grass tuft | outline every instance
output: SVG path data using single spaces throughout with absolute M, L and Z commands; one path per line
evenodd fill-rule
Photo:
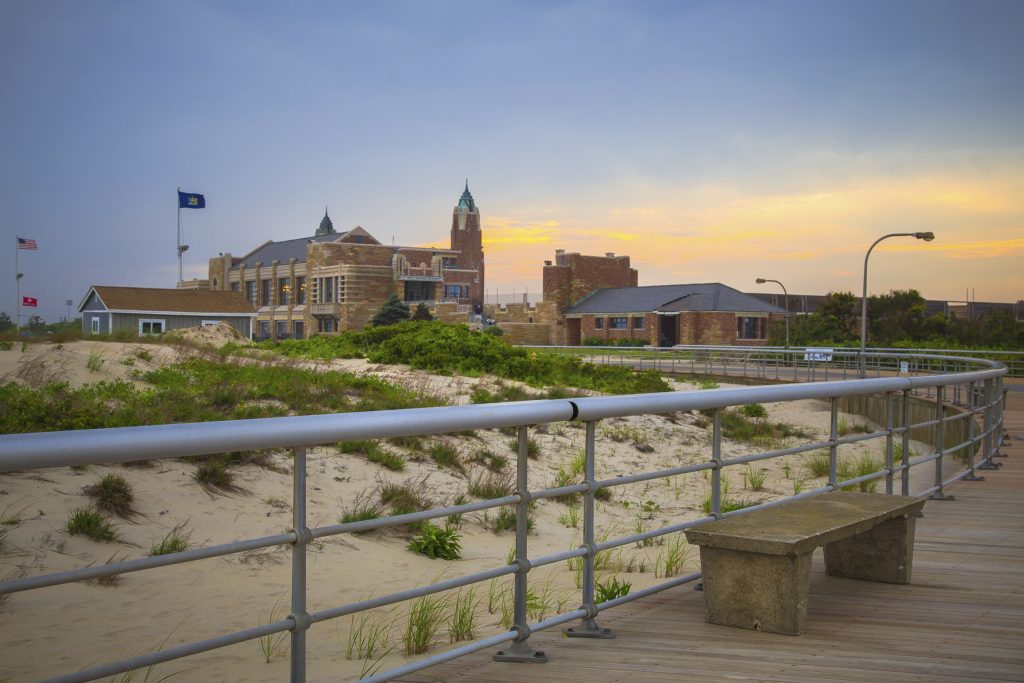
M 113 542 L 119 540 L 119 534 L 108 518 L 100 512 L 91 508 L 78 508 L 72 512 L 65 523 L 65 531 L 72 535 L 80 535 L 98 542 Z
M 433 594 L 420 597 L 415 600 L 409 613 L 405 632 L 403 638 L 404 653 L 408 656 L 419 654 L 426 652 L 435 637 L 444 618 L 448 603 L 447 598 L 438 594 Z
M 191 545 L 191 532 L 185 532 L 187 521 L 174 527 L 160 542 L 153 544 L 150 551 L 150 556 L 156 556 L 182 552 L 189 549 Z
M 114 473 L 105 474 L 94 484 L 84 488 L 83 492 L 92 498 L 95 506 L 101 510 L 112 513 L 124 518 L 129 518 L 135 514 L 132 508 L 133 492 L 131 485 L 122 475 Z

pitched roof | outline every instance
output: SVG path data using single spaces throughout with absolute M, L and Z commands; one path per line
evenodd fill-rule
M 95 291 L 109 311 L 144 311 L 186 313 L 222 313 L 254 314 L 255 309 L 240 292 L 226 291 L 193 290 L 110 286 L 93 286 L 90 291 Z M 88 293 L 79 309 L 88 301 Z
M 611 314 L 616 313 L 705 311 L 784 313 L 783 309 L 746 294 L 720 283 L 705 283 L 619 288 L 607 288 L 595 290 L 568 310 L 566 314 Z

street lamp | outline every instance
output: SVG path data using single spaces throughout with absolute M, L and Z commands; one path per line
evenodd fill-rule
M 785 345 L 788 350 L 790 345 L 789 322 L 788 293 L 784 285 L 780 281 L 776 280 L 762 278 L 758 278 L 754 281 L 758 284 L 764 284 L 767 282 L 772 282 L 780 285 L 784 293 L 785 311 Z
M 859 377 L 863 379 L 866 375 L 866 360 L 865 356 L 867 332 L 867 283 L 868 261 L 871 252 L 878 243 L 888 238 L 893 237 L 909 236 L 929 242 L 935 239 L 934 232 L 927 232 L 901 233 L 893 233 L 885 235 L 877 239 L 871 246 L 867 252 L 864 263 L 862 303 L 861 328 L 860 353 L 859 364 Z

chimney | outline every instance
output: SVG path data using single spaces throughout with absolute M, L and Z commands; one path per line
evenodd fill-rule
M 606 252 L 606 254 L 605 254 L 607 258 L 614 258 L 615 256 L 614 252 Z

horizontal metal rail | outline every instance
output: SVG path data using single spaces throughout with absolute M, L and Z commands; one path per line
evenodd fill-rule
M 305 632 L 317 623 L 510 575 L 515 577 L 513 630 L 371 676 L 365 681 L 382 681 L 510 641 L 509 651 L 529 658 L 529 633 L 581 619 L 583 631 L 594 631 L 598 612 L 700 578 L 699 572 L 679 577 L 600 604 L 595 602 L 595 558 L 600 552 L 673 534 L 698 525 L 885 478 L 887 491 L 892 491 L 892 477 L 899 473 L 905 494 L 909 492 L 910 469 L 935 461 L 935 483 L 922 491 L 940 497 L 944 486 L 972 474 L 976 449 L 983 467 L 998 453 L 1004 395 L 1001 384 L 1006 368 L 997 362 L 936 355 L 885 357 L 871 353 L 878 361 L 872 368 L 912 361 L 922 374 L 672 393 L 595 397 L 332 415 L 322 415 L 0 436 L 0 472 L 138 460 L 140 450 L 154 459 L 271 448 L 294 448 L 293 527 L 284 533 L 176 553 L 0 582 L 0 593 L 12 593 L 284 545 L 292 547 L 292 614 L 283 620 L 67 674 L 53 680 L 82 681 L 106 677 L 276 633 L 291 631 L 292 681 L 305 679 Z M 519 428 L 516 493 L 503 497 L 370 520 L 308 528 L 305 521 L 305 447 L 348 440 L 436 434 L 497 427 Z M 305 611 L 305 548 L 315 539 L 420 522 L 504 506 L 517 507 L 515 560 L 506 565 L 312 613 Z M 599 420 L 634 415 L 673 413 L 679 411 L 708 411 L 713 415 L 711 456 L 705 462 L 599 480 L 594 475 L 596 426 Z M 701 472 L 711 472 L 711 511 L 706 516 L 612 539 L 595 540 L 595 496 L 602 489 Z M 721 411 L 738 405 L 819 399 L 832 405 L 833 425 L 828 440 L 725 459 L 721 454 Z M 823 449 L 829 450 L 830 477 L 827 485 L 739 510 L 722 511 L 721 473 L 726 468 Z M 529 425 L 572 420 L 586 422 L 586 467 L 582 482 L 535 491 L 526 489 L 526 436 Z M 527 554 L 528 507 L 531 501 L 577 495 L 583 499 L 584 542 L 580 547 L 536 558 Z M 582 608 L 529 625 L 526 618 L 526 582 L 532 569 L 568 560 L 583 563 Z M 865 434 L 840 436 L 834 422 L 839 398 L 869 395 L 889 396 L 885 428 Z M 886 446 L 887 464 L 875 471 L 837 482 L 837 447 L 880 439 Z M 937 417 L 913 423 L 896 413 L 892 396 L 934 395 Z M 757 349 L 757 361 L 779 370 L 796 369 L 794 350 Z M 908 447 L 910 433 L 930 428 L 938 437 L 932 453 L 912 457 Z M 952 446 L 942 443 L 943 430 L 967 421 L 968 437 Z M 952 478 L 943 477 L 942 460 L 957 453 L 968 465 Z M 923 367 L 957 368 L 954 374 L 926 374 Z M 942 404 L 966 405 L 966 409 L 948 417 Z M 895 458 L 895 436 L 902 439 L 901 457 Z M 733 356 L 748 364 L 753 357 L 748 348 L 745 356 Z M 856 357 L 855 353 L 835 350 L 835 357 Z

